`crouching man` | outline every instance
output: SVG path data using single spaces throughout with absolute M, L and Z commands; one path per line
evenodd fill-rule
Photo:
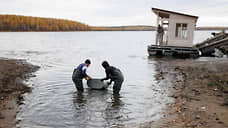
M 103 68 L 104 68 L 106 73 L 106 77 L 100 80 L 104 81 L 102 80 L 106 80 L 110 79 L 110 82 L 108 83 L 109 85 L 113 82 L 111 81 L 114 81 L 113 89 L 113 93 L 118 95 L 121 89 L 122 84 L 124 80 L 124 78 L 122 72 L 117 68 L 113 66 L 110 66 L 108 62 L 107 61 L 103 61 L 102 64 Z
M 76 87 L 76 88 L 79 92 L 83 92 L 84 91 L 82 79 L 85 78 L 87 80 L 91 79 L 91 78 L 88 74 L 87 76 L 87 72 L 86 72 L 88 67 L 90 66 L 91 62 L 88 58 L 86 61 L 85 59 L 85 62 L 81 64 L 75 69 L 74 70 L 72 75 L 72 79 Z

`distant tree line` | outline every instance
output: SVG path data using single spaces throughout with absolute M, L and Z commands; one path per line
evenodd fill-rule
M 156 27 L 154 26 L 137 25 L 133 26 L 89 26 L 83 23 L 78 22 L 69 20 L 50 18 L 33 17 L 29 16 L 11 15 L 0 15 L 0 31 L 152 31 L 156 30 Z M 197 27 L 197 30 L 228 30 L 228 27 L 218 27 L 214 26 L 216 27 Z
M 113 26 L 109 27 L 104 27 L 90 26 L 91 28 L 91 30 L 96 31 L 151 31 L 156 30 L 156 27 L 152 26 L 147 26 L 137 25 L 139 26 L 135 25 L 137 26 L 119 26 L 111 27 Z
M 79 22 L 68 20 L 59 19 L 49 18 L 43 18 L 27 16 L 9 15 L 0 15 L 0 31 L 86 31 L 90 30 L 90 27 L 87 25 Z

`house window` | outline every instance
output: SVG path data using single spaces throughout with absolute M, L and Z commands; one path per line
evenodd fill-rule
M 177 23 L 176 26 L 176 34 L 175 32 L 176 38 L 183 39 L 187 39 L 187 24 L 181 23 Z

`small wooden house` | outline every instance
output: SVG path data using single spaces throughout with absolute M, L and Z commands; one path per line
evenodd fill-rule
M 177 12 L 170 11 L 156 8 L 152 8 L 152 10 L 157 16 L 157 26 L 159 25 L 165 30 L 162 35 L 162 39 L 158 39 L 161 38 L 161 34 L 160 37 L 158 32 L 156 35 L 156 45 L 162 46 L 166 46 L 189 47 L 193 47 L 194 31 L 196 27 L 196 23 L 198 18 L 198 16 L 195 16 L 181 13 Z

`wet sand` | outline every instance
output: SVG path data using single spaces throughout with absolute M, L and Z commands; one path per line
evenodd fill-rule
M 17 122 L 16 119 L 16 115 L 18 110 L 18 106 L 23 103 L 21 102 L 23 99 L 22 93 L 23 94 L 31 91 L 31 87 L 26 86 L 22 81 L 26 80 L 33 75 L 30 73 L 37 71 L 39 67 L 26 63 L 24 60 L 13 60 L 5 59 L 1 58 L 0 61 L 0 109 L 0 128 L 11 128 L 15 126 Z
M 166 66 L 177 71 L 176 78 L 172 81 L 174 81 L 173 92 L 170 96 L 174 98 L 175 102 L 168 106 L 166 113 L 161 121 L 163 122 L 161 127 L 174 128 L 186 127 L 189 128 L 223 128 L 228 127 L 228 65 L 228 60 L 215 60 L 211 59 L 206 61 L 184 60 L 169 60 L 169 62 L 163 62 L 162 64 L 164 68 Z

